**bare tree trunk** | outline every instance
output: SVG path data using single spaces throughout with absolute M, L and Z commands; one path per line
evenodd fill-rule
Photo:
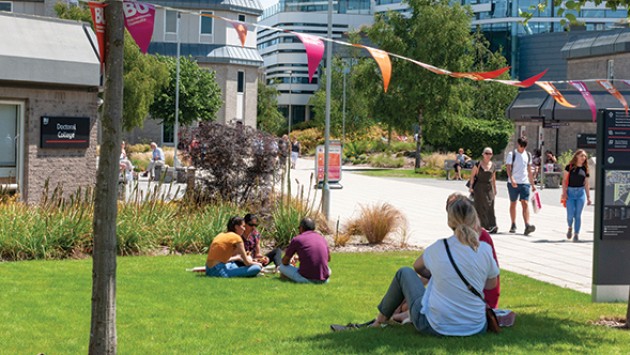
M 416 142 L 415 166 L 415 169 L 419 169 L 421 166 L 421 152 L 422 130 L 422 126 L 423 114 L 422 110 L 420 110 L 418 116 L 418 134 Z
M 628 305 L 626 315 L 626 322 L 625 326 L 626 328 L 630 328 L 630 289 L 629 287 Z
M 123 56 L 124 34 L 122 1 L 110 1 L 105 9 L 107 49 L 105 73 L 104 111 L 101 118 L 102 138 L 96 184 L 93 227 L 94 237 L 93 263 L 92 311 L 89 350 L 89 354 L 117 354 L 116 317 L 116 235 L 117 197 L 123 102 Z

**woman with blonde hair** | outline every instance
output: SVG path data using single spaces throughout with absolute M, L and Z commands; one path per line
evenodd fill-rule
M 573 233 L 573 241 L 578 243 L 581 224 L 581 216 L 585 203 L 591 205 L 589 181 L 588 178 L 589 176 L 588 157 L 586 152 L 582 149 L 578 149 L 573 156 L 571 160 L 564 170 L 562 200 L 566 202 L 568 230 L 566 236 L 570 240 Z
M 468 199 L 455 199 L 447 202 L 448 224 L 454 234 L 427 247 L 415 262 L 413 268 L 405 267 L 398 270 L 387 292 L 378 306 L 379 313 L 374 321 L 362 324 L 351 324 L 347 326 L 331 326 L 333 331 L 366 326 L 378 327 L 389 319 L 404 299 L 408 302 L 410 319 L 417 331 L 425 334 L 455 336 L 467 336 L 485 332 L 487 327 L 485 302 L 468 289 L 457 273 L 447 254 L 446 243 L 454 261 L 466 280 L 480 293 L 483 289 L 491 289 L 495 287 L 499 270 L 493 257 L 491 247 L 486 243 L 479 243 L 479 221 L 474 207 Z M 429 279 L 426 289 L 418 275 Z

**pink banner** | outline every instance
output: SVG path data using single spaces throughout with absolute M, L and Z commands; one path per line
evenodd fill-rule
M 629 110 L 628 104 L 624 97 L 621 94 L 608 80 L 596 80 L 597 83 L 613 96 L 618 99 L 618 101 L 622 104 L 625 109 L 626 113 L 627 114 Z
M 99 53 L 101 65 L 105 63 L 106 54 L 105 35 L 105 27 L 106 23 L 105 18 L 105 14 L 104 12 L 106 4 L 97 2 L 89 2 L 88 5 L 90 9 L 94 26 L 94 30 L 96 35 L 99 48 Z
M 155 8 L 152 4 L 136 2 L 134 1 L 123 1 L 123 9 L 125 20 L 125 26 L 128 31 L 139 47 L 142 53 L 146 53 L 149 47 L 154 28 Z
M 596 106 L 595 100 L 586 86 L 584 82 L 580 81 L 569 81 L 569 83 L 579 91 L 587 103 L 591 111 L 592 115 L 592 122 L 596 122 L 597 111 Z
M 301 40 L 305 47 L 307 54 L 308 66 L 309 84 L 312 80 L 312 78 L 318 67 L 322 59 L 325 47 L 323 41 L 318 37 L 306 34 L 291 32 L 294 34 Z

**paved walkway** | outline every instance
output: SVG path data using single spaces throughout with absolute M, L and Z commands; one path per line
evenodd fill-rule
M 509 202 L 504 182 L 498 182 L 499 191 L 495 204 L 499 233 L 492 236 L 501 268 L 560 286 L 591 294 L 593 243 L 594 210 L 592 206 L 586 207 L 582 216 L 582 229 L 579 243 L 574 243 L 566 240 L 566 211 L 560 204 L 560 189 L 546 189 L 541 192 L 543 199 L 543 208 L 539 214 L 531 214 L 532 223 L 536 225 L 536 231 L 529 236 L 522 235 L 524 228 L 519 205 L 517 211 L 517 234 L 506 233 L 510 226 L 509 211 Z M 447 225 L 445 202 L 448 195 L 456 191 L 467 192 L 463 182 L 432 179 L 394 179 L 366 176 L 356 172 L 344 170 L 341 184 L 345 187 L 340 190 L 331 190 L 331 221 L 334 225 L 339 218 L 341 226 L 350 217 L 358 215 L 360 205 L 369 205 L 381 202 L 388 202 L 404 212 L 409 222 L 409 244 L 426 246 L 452 233 Z M 314 164 L 313 160 L 299 159 L 297 169 L 292 170 L 292 181 L 308 187 Z M 321 191 L 317 191 L 317 198 L 321 197 Z M 594 190 L 591 196 L 594 201 Z

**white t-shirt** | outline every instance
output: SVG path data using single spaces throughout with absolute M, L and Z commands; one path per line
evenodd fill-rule
M 505 161 L 506 165 L 512 165 L 512 175 L 517 184 L 529 184 L 528 171 L 529 166 L 532 162 L 528 153 L 525 149 L 522 154 L 517 151 L 519 150 L 513 150 L 508 153 Z M 513 162 L 512 154 L 516 153 L 514 160 Z
M 476 334 L 482 330 L 486 322 L 484 301 L 470 291 L 458 275 L 450 261 L 443 242 L 440 240 L 425 249 L 423 255 L 424 264 L 430 271 L 432 276 L 423 297 L 421 313 L 425 314 L 429 323 L 434 330 L 443 335 L 458 336 L 466 336 Z M 474 288 L 483 295 L 483 290 L 487 279 L 499 276 L 499 269 L 493 257 L 491 246 L 481 242 L 477 251 L 461 243 L 454 235 L 447 239 L 454 261 L 463 275 Z

